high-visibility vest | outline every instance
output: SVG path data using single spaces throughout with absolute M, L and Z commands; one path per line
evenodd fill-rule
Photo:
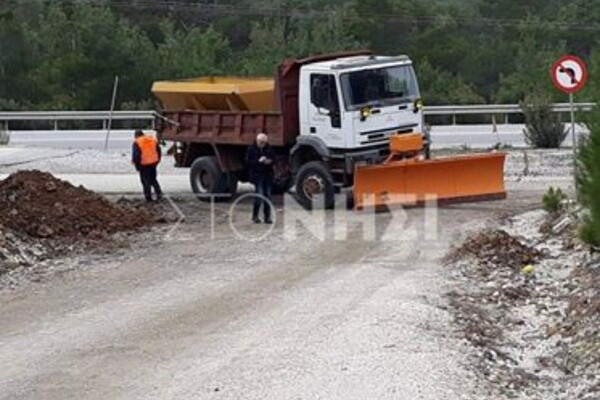
M 142 136 L 134 140 L 139 147 L 141 154 L 141 165 L 144 166 L 150 165 L 158 163 L 159 159 L 159 155 L 157 150 L 157 146 L 158 142 L 154 137 L 150 136 Z

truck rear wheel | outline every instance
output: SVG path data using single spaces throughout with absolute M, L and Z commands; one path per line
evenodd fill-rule
M 322 209 L 330 209 L 334 207 L 335 195 L 335 189 L 333 179 L 326 165 L 319 161 L 312 161 L 305 164 L 299 169 L 296 179 L 296 198 L 300 205 L 307 209 L 311 209 L 315 208 Z
M 190 182 L 193 193 L 202 201 L 210 201 L 212 196 L 217 200 L 223 200 L 231 197 L 236 194 L 237 186 L 237 180 L 233 175 L 222 172 L 218 165 L 215 157 L 200 157 L 193 162 L 190 169 Z

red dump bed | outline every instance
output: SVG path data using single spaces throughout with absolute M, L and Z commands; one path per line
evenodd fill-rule
M 269 135 L 269 140 L 272 145 L 281 146 L 292 143 L 295 137 L 295 131 L 288 131 L 287 138 L 284 132 L 284 118 L 281 112 L 219 111 L 197 111 L 191 110 L 175 112 L 167 111 L 162 113 L 163 117 L 169 120 L 159 119 L 157 128 L 160 138 L 168 141 L 224 144 L 231 145 L 248 145 L 252 143 L 257 133 L 263 132 Z

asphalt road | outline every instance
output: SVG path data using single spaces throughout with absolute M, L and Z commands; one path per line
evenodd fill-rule
M 104 149 L 106 143 L 107 131 L 93 131 L 53 131 L 16 131 L 11 133 L 9 145 L 20 146 L 65 149 Z M 109 136 L 108 145 L 108 149 L 129 149 L 131 145 L 133 136 L 133 130 L 120 130 L 118 131 L 112 131 Z
M 434 148 L 457 147 L 465 146 L 473 148 L 488 148 L 500 143 L 514 147 L 522 147 L 526 145 L 523 134 L 524 125 L 499 125 L 495 127 L 491 125 L 457 125 L 453 126 L 433 126 L 432 131 Z M 20 131 L 11 133 L 10 145 L 71 149 L 104 149 L 106 141 L 106 131 Z M 133 131 L 111 131 L 109 142 L 109 149 L 130 149 Z M 564 146 L 570 146 L 572 142 L 570 135 L 564 142 Z

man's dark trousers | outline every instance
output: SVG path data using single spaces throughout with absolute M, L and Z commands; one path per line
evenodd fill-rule
M 157 197 L 162 197 L 162 191 L 160 186 L 157 180 L 157 165 L 150 165 L 148 166 L 140 166 L 139 171 L 141 181 L 145 198 L 148 202 L 152 200 L 152 189 L 153 187 Z
M 267 176 L 258 176 L 254 182 L 255 186 L 255 191 L 257 195 L 254 197 L 253 210 L 253 219 L 257 219 L 260 211 L 261 204 L 263 205 L 263 209 L 264 217 L 265 221 L 271 221 L 271 205 L 269 200 L 271 195 L 272 185 L 271 178 Z

